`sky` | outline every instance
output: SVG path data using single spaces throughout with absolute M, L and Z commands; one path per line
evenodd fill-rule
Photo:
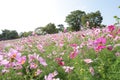
M 81 10 L 86 12 L 87 13 L 94 12 L 98 10 L 100 11 L 102 16 L 103 16 L 103 20 L 102 24 L 110 25 L 115 23 L 115 19 L 112 17 L 116 15 L 120 17 L 120 10 L 118 7 L 120 4 L 120 0 L 0 0 L 0 30 L 8 29 L 9 30 L 16 30 L 18 33 L 26 31 L 32 31 L 36 28 L 39 27 L 43 27 L 49 23 L 55 23 L 56 27 L 59 24 L 64 24 L 65 27 L 69 26 L 65 23 L 65 19 L 68 14 L 70 14 L 71 11 L 77 10 Z

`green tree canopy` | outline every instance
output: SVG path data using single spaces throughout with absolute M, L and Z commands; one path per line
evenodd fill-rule
M 87 18 L 84 20 L 89 22 L 89 24 L 90 28 L 100 26 L 102 22 L 103 19 L 101 15 L 100 11 L 95 11 L 97 12 L 92 12 L 87 14 L 85 18 Z
M 2 30 L 1 39 L 4 40 L 11 39 L 15 39 L 19 37 L 17 31 L 13 30 L 12 31 L 5 29 L 6 30 Z
M 42 31 L 43 29 L 43 32 L 45 32 L 49 34 L 57 33 L 58 31 L 54 23 L 50 23 L 48 24 L 44 27 L 43 27 Z
M 46 33 L 44 29 L 44 27 L 38 27 L 33 31 L 38 35 L 42 35 Z
M 32 35 L 32 31 L 27 31 L 29 32 L 21 32 L 20 37 L 27 37 Z
M 9 35 L 10 39 L 15 39 L 19 37 L 19 36 L 16 30 L 12 30 L 14 31 L 11 31 Z
M 87 26 L 88 27 L 87 23 L 88 25 L 89 23 L 89 28 L 95 27 L 99 26 L 97 27 L 100 27 L 102 22 L 103 18 L 101 15 L 100 11 L 92 12 L 87 14 L 83 11 L 78 10 L 74 10 L 76 11 L 72 11 L 67 17 L 66 15 L 66 19 L 65 22 L 67 22 L 69 26 L 70 26 L 73 31 L 78 31 L 82 28 L 80 27 L 86 27 Z
M 64 31 L 64 25 L 62 24 L 56 25 L 60 28 L 58 28 L 58 31 Z
M 68 24 L 73 30 L 78 31 L 81 29 L 82 24 L 82 20 L 81 20 L 84 15 L 85 17 L 85 12 L 80 10 L 77 10 L 73 11 L 67 16 L 66 17 L 65 23 L 66 21 Z

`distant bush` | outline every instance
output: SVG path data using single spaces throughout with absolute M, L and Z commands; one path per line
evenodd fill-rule
M 1 31 L 3 32 L 0 34 L 0 40 L 6 40 L 19 38 L 19 36 L 17 32 L 18 31 L 12 30 L 11 31 L 6 29 Z
M 22 32 L 20 33 L 20 37 L 27 37 L 32 35 L 32 31 L 28 31 L 30 32 Z
M 57 29 L 54 23 L 49 23 L 44 27 L 38 27 L 35 29 L 35 33 L 39 35 L 50 34 L 58 33 L 59 29 Z

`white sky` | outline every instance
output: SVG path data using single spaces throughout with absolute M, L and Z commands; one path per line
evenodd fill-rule
M 56 0 L 0 0 L 0 30 L 8 29 L 11 30 L 17 30 L 17 32 L 32 31 L 36 28 L 41 26 L 45 26 L 47 24 L 51 22 L 56 24 L 56 25 L 60 24 L 64 24 L 66 28 L 67 27 L 66 23 L 63 21 L 65 21 L 65 17 L 72 11 L 77 10 L 82 10 L 87 12 L 95 10 L 96 11 L 98 10 L 92 8 L 98 8 L 96 7 L 92 6 L 90 10 L 90 6 L 94 5 L 92 1 L 92 0 L 88 2 L 88 0 Z M 108 21 L 108 19 L 106 16 L 106 21 Z M 88 4 L 91 2 L 91 5 Z M 117 4 L 116 7 L 117 9 Z M 111 17 L 112 19 L 112 16 Z
M 74 3 L 69 0 L 63 1 L 65 0 L 0 0 L 0 30 L 6 29 L 13 30 L 17 30 L 19 32 L 34 30 L 36 28 L 42 26 L 44 26 L 50 22 L 57 24 L 55 25 L 62 24 L 66 25 L 67 24 L 63 21 L 65 21 L 65 17 L 73 10 L 75 9 L 70 8 L 77 3 L 78 2 L 74 2 Z M 70 4 L 71 6 L 71 7 L 67 6 L 66 3 Z M 84 8 L 83 6 L 82 8 Z

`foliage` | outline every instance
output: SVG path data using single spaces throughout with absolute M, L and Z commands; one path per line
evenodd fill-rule
M 47 33 L 44 31 L 44 27 L 37 27 L 34 32 L 38 35 L 43 35 Z
M 66 21 L 70 27 L 75 31 L 77 31 L 81 30 L 81 28 L 82 24 L 81 19 L 85 14 L 85 12 L 84 11 L 77 10 L 73 11 L 67 16 L 66 17 L 65 23 Z
M 64 29 L 64 25 L 62 24 L 60 24 L 59 23 L 58 28 L 59 26 L 58 31 L 62 31 L 63 33 Z
M 117 7 L 120 8 L 120 6 Z
M 67 27 L 67 31 L 73 31 L 72 27 Z
M 33 32 L 31 31 L 27 31 L 29 32 L 21 32 L 20 37 L 26 37 L 31 36 Z
M 2 40 L 2 34 L 0 34 L 0 40 Z
M 35 29 L 35 33 L 39 35 L 49 34 L 53 34 L 58 32 L 58 30 L 55 25 L 54 23 L 49 23 L 44 27 L 38 27 Z
M 101 15 L 100 11 L 95 11 L 97 12 L 92 12 L 87 14 L 83 19 L 84 19 L 84 25 L 87 20 L 89 22 L 89 26 L 90 28 L 95 27 L 96 29 L 97 25 L 99 27 L 102 22 L 103 19 Z
M 65 20 L 69 25 L 72 29 L 73 31 L 77 31 L 81 30 L 81 27 L 86 28 L 86 27 L 90 28 L 94 27 L 97 28 L 95 27 L 100 27 L 103 19 L 101 15 L 100 11 L 92 12 L 87 14 L 83 11 L 77 10 L 76 11 L 72 11 L 71 14 L 70 13 L 67 17 L 66 15 L 66 20 Z M 88 22 L 89 22 L 89 24 L 85 23 Z
M 43 26 L 43 30 L 42 28 L 43 32 L 45 32 L 49 34 L 53 34 L 58 32 L 58 30 L 56 28 L 55 24 L 51 23 L 47 24 L 44 28 Z
M 11 31 L 6 29 L 4 30 L 2 30 L 2 35 L 1 33 L 0 37 L 2 40 L 15 39 L 19 37 L 18 33 L 16 32 L 18 31 L 12 30 Z

